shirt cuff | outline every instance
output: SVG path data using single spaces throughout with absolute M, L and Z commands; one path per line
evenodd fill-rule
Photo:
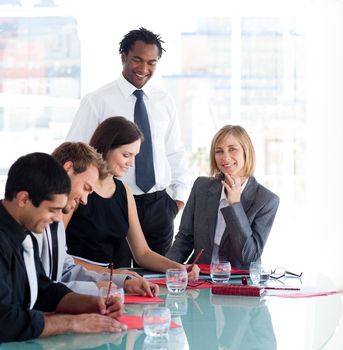
M 124 288 L 124 284 L 126 279 L 127 279 L 128 275 L 124 274 L 113 274 L 112 278 L 112 282 L 117 285 L 118 288 Z
M 187 200 L 188 195 L 188 191 L 184 188 L 180 187 L 176 187 L 174 188 L 173 189 L 173 194 L 172 198 L 175 200 L 177 200 L 183 202 L 185 205 Z

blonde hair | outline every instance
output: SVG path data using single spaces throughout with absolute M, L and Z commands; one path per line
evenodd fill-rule
M 244 152 L 245 162 L 243 170 L 244 172 L 243 176 L 252 176 L 254 172 L 255 168 L 256 160 L 254 148 L 251 140 L 248 134 L 244 128 L 238 125 L 225 125 L 215 134 L 212 140 L 210 152 L 210 172 L 211 176 L 217 176 L 221 174 L 220 170 L 218 169 L 215 158 L 215 149 L 220 141 L 221 142 L 223 138 L 230 134 L 235 137 L 242 147 Z

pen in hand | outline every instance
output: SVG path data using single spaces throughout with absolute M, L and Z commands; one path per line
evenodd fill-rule
M 193 261 L 192 265 L 187 268 L 187 272 L 193 271 L 192 270 L 193 268 L 196 263 L 197 262 L 204 251 L 204 249 L 201 249 L 198 253 Z
M 105 303 L 106 306 L 110 306 L 112 304 L 110 298 L 110 293 L 112 284 L 113 268 L 113 262 L 111 262 L 110 265 L 110 277 L 107 294 L 106 298 Z

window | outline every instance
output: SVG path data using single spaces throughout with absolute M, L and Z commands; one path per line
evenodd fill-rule
M 0 190 L 2 194 L 8 169 L 17 157 L 27 152 L 38 151 L 50 152 L 63 141 L 78 106 L 80 97 L 117 77 L 122 69 L 117 45 L 124 34 L 131 29 L 144 26 L 162 35 L 167 50 L 158 66 L 155 81 L 163 85 L 174 96 L 177 106 L 182 135 L 186 146 L 192 179 L 208 171 L 208 152 L 212 136 L 222 125 L 231 123 L 244 125 L 252 137 L 257 153 L 256 178 L 281 197 L 281 204 L 265 253 L 268 260 L 278 259 L 278 264 L 289 266 L 289 250 L 295 249 L 289 242 L 297 241 L 308 208 L 320 199 L 313 194 L 315 179 L 325 177 L 311 170 L 316 163 L 313 153 L 319 131 L 318 120 L 314 118 L 321 90 L 313 91 L 324 86 L 318 79 L 326 80 L 318 57 L 332 51 L 337 59 L 334 66 L 326 55 L 327 70 L 339 66 L 340 52 L 315 45 L 329 45 L 330 41 L 323 39 L 320 30 L 329 35 L 337 35 L 335 45 L 343 41 L 340 36 L 343 32 L 337 23 L 339 2 L 330 1 L 317 5 L 307 1 L 226 1 L 202 2 L 188 1 L 184 4 L 167 3 L 157 17 L 150 7 L 161 5 L 156 1 L 150 1 L 147 10 L 136 0 L 127 4 L 104 0 L 99 1 L 53 0 L 43 1 L 8 1 L 0 7 L 0 57 Z M 328 93 L 335 88 L 330 83 L 325 85 L 330 114 L 339 112 L 342 108 L 335 109 L 338 99 Z M 328 14 L 323 25 L 317 26 L 322 11 Z M 294 255 L 302 259 L 301 245 Z M 279 245 L 286 247 L 282 253 L 274 247 Z M 336 129 L 332 140 L 339 140 Z M 330 25 L 339 27 L 329 33 Z M 329 185 L 331 189 L 337 186 L 338 182 Z M 320 161 L 325 163 L 325 151 Z M 308 242 L 303 234 L 302 243 Z

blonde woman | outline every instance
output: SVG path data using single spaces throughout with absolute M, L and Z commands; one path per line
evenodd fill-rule
M 253 145 L 247 132 L 240 126 L 226 125 L 217 132 L 212 141 L 210 153 L 211 171 L 211 177 L 199 177 L 195 182 L 183 213 L 178 233 L 173 244 L 166 256 L 171 259 L 180 262 L 192 261 L 200 249 L 205 250 L 198 262 L 207 264 L 219 256 L 225 256 L 235 268 L 248 269 L 251 261 L 259 260 L 271 229 L 279 204 L 279 198 L 269 190 L 258 183 L 253 175 L 255 167 L 255 154 Z

